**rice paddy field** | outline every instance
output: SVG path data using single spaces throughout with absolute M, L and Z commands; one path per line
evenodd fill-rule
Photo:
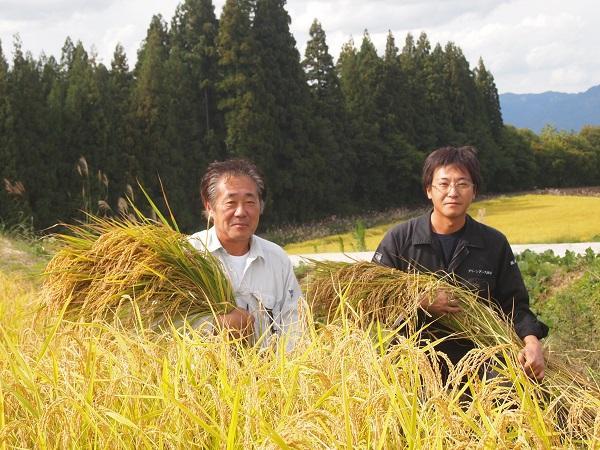
M 199 267 L 207 261 L 192 262 L 172 230 L 101 223 L 98 228 L 76 231 L 77 237 L 53 249 L 47 257 L 5 238 L 0 265 L 0 448 L 160 448 L 292 449 L 369 448 L 395 449 L 498 448 L 600 448 L 600 390 L 592 372 L 586 366 L 549 346 L 547 374 L 542 383 L 529 379 L 515 362 L 520 343 L 494 312 L 476 302 L 468 291 L 448 285 L 451 280 L 407 275 L 371 265 L 321 264 L 303 283 L 307 300 L 302 306 L 304 332 L 292 352 L 285 352 L 285 341 L 260 349 L 223 331 L 208 334 L 200 330 L 176 327 L 174 321 L 164 320 L 157 326 L 156 315 L 173 313 L 162 304 L 170 300 L 204 314 L 211 300 L 220 295 L 219 307 L 227 308 L 227 287 L 215 272 L 206 281 L 188 266 Z M 454 290 L 466 312 L 446 324 L 476 340 L 478 347 L 442 381 L 434 342 L 423 343 L 413 320 L 421 294 L 442 287 Z M 578 269 L 588 266 L 592 284 L 600 265 L 592 254 L 589 262 L 573 263 Z M 531 259 L 528 270 L 532 277 L 543 276 L 543 262 Z M 42 279 L 39 269 L 52 256 L 53 260 Z M 130 237 L 121 243 L 108 239 L 116 234 Z M 560 310 L 551 310 L 560 323 Z
M 476 219 L 502 231 L 507 237 L 511 244 L 577 242 L 600 241 L 600 197 L 596 196 L 570 195 L 528 194 L 513 196 L 502 196 L 475 202 L 470 207 L 469 214 Z M 289 244 L 284 247 L 290 254 L 318 253 L 323 252 L 358 251 L 357 240 L 352 232 L 329 236 L 324 238 Z M 366 250 L 375 250 L 385 233 L 395 223 L 389 223 L 365 230 L 364 239 Z

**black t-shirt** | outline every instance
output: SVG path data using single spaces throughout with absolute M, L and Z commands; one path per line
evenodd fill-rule
M 449 266 L 457 246 L 457 244 L 460 238 L 464 233 L 465 226 L 453 233 L 447 234 L 438 234 L 432 230 L 432 235 L 436 238 L 439 243 L 442 250 L 442 254 L 444 261 L 445 268 L 448 269 Z

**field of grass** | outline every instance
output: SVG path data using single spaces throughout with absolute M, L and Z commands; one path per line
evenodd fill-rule
M 136 325 L 126 328 L 117 323 L 77 320 L 68 321 L 40 315 L 40 287 L 35 274 L 47 259 L 25 250 L 27 243 L 8 244 L 23 251 L 9 266 L 0 267 L 0 448 L 225 448 L 229 449 L 410 448 L 597 448 L 600 443 L 600 395 L 595 391 L 577 391 L 575 409 L 565 407 L 566 397 L 547 397 L 543 386 L 530 381 L 517 366 L 509 344 L 480 349 L 453 371 L 447 384 L 441 381 L 433 346 L 417 346 L 418 335 L 402 336 L 354 317 L 351 310 L 328 323 L 319 325 L 309 319 L 307 332 L 294 351 L 286 354 L 281 347 L 258 349 L 233 340 L 225 334 L 207 335 L 191 330 L 182 335 L 174 330 L 158 332 Z M 584 272 L 575 288 L 583 295 L 592 295 L 599 258 L 591 254 L 588 259 L 565 263 L 571 274 Z M 563 260 L 529 258 L 527 272 L 529 282 L 543 282 Z M 481 380 L 475 375 L 484 362 L 498 354 L 506 354 L 506 361 L 494 360 L 497 378 Z M 561 315 L 573 312 L 552 309 L 558 328 L 567 321 Z M 542 309 L 552 300 L 547 297 L 535 304 Z M 559 358 L 550 348 L 549 359 Z M 569 290 L 559 291 L 568 298 Z M 594 299 L 589 306 L 598 309 Z
M 600 197 L 538 194 L 529 194 L 525 195 L 503 196 L 474 202 L 468 212 L 473 218 L 498 229 L 505 234 L 511 244 L 578 242 L 600 241 Z M 307 241 L 285 245 L 286 252 L 293 254 L 358 251 L 357 238 L 350 232 Z M 375 250 L 387 230 L 396 223 L 389 223 L 365 230 L 365 242 L 367 250 Z

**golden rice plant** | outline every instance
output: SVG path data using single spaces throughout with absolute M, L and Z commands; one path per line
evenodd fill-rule
M 523 372 L 513 368 L 518 367 L 517 354 L 524 344 L 499 309 L 478 297 L 476 293 L 448 275 L 443 277 L 432 274 L 413 272 L 409 273 L 367 262 L 345 263 L 321 262 L 313 261 L 314 269 L 307 285 L 307 299 L 316 315 L 327 321 L 349 313 L 363 318 L 363 324 L 375 320 L 387 327 L 396 327 L 401 323 L 414 334 L 422 297 L 430 296 L 438 289 L 444 290 L 457 300 L 462 312 L 444 315 L 435 319 L 459 336 L 472 340 L 479 349 L 503 347 L 503 358 L 489 356 L 488 362 L 516 386 L 522 386 L 526 377 Z M 535 398 L 547 405 L 559 421 L 568 423 L 568 434 L 575 439 L 584 437 L 600 427 L 600 387 L 573 368 L 562 362 L 559 355 L 552 354 L 547 358 L 546 375 L 542 383 L 535 383 Z
M 5 279 L 9 289 L 0 289 L 0 304 L 17 306 L 0 315 L 0 448 L 130 448 L 329 449 L 334 448 L 429 449 L 464 448 L 598 448 L 600 429 L 583 428 L 583 423 L 563 417 L 561 422 L 537 385 L 529 380 L 510 356 L 509 344 L 473 350 L 451 373 L 453 380 L 468 378 L 464 385 L 444 386 L 436 362 L 435 343 L 420 346 L 418 334 L 400 336 L 375 321 L 368 323 L 349 307 L 336 315 L 333 321 L 316 326 L 309 316 L 307 330 L 292 352 L 285 352 L 285 345 L 266 348 L 246 346 L 223 332 L 209 336 L 192 329 L 188 333 L 140 331 L 116 322 L 62 322 L 57 318 L 44 324 L 22 315 L 17 333 L 6 332 L 14 323 L 14 311 L 32 310 L 39 301 L 37 293 L 10 288 L 13 279 Z M 490 359 L 504 354 L 495 364 L 502 375 L 485 381 L 475 375 Z M 338 301 L 341 310 L 349 303 L 344 296 Z M 588 397 L 581 397 L 580 405 L 590 407 Z M 467 391 L 472 400 L 463 401 Z
M 47 265 L 42 291 L 43 301 L 50 315 L 56 315 L 64 308 L 66 317 L 85 320 L 114 318 L 127 323 L 141 321 L 152 326 L 163 326 L 167 322 L 229 312 L 235 305 L 232 289 L 217 259 L 208 252 L 198 252 L 187 242 L 186 237 L 171 227 L 164 221 L 160 223 L 141 218 L 136 221 L 131 219 L 114 219 L 91 217 L 88 224 L 67 227 L 69 232 L 56 237 L 63 245 Z
M 496 379 L 484 384 L 474 379 L 468 383 L 474 399 L 468 406 L 461 402 L 462 392 L 444 389 L 432 358 L 432 350 L 418 346 L 415 336 L 399 338 L 388 347 L 392 334 L 371 325 L 365 328 L 351 319 L 312 327 L 292 353 L 283 351 L 284 345 L 261 350 L 231 341 L 226 333 L 205 337 L 194 331 L 183 335 L 164 333 L 151 338 L 119 326 L 98 322 L 59 327 L 49 337 L 43 329 L 27 329 L 19 339 L 7 338 L 0 330 L 0 441 L 9 447 L 40 448 L 202 448 L 319 449 L 342 448 L 532 448 L 573 447 L 582 442 L 558 435 L 542 406 L 531 400 L 535 394 L 532 383 L 523 380 L 519 391 L 507 388 Z M 486 360 L 488 353 L 472 354 L 472 362 Z

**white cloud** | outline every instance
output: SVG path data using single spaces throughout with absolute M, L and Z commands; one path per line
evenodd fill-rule
M 473 67 L 480 56 L 494 76 L 500 92 L 538 92 L 551 89 L 569 92 L 581 91 L 600 82 L 600 55 L 596 44 L 600 20 L 600 4 L 595 0 L 451 0 L 288 0 L 287 8 L 292 20 L 291 29 L 295 36 L 299 52 L 303 54 L 312 20 L 318 18 L 326 32 L 331 55 L 338 57 L 341 45 L 353 37 L 358 47 L 364 29 L 368 29 L 374 43 L 382 54 L 388 29 L 393 32 L 398 47 L 402 48 L 407 32 L 411 32 L 416 36 L 425 30 L 432 43 L 453 41 L 461 48 Z M 161 13 L 167 21 L 171 19 L 179 0 L 10 0 L 0 0 L 0 33 L 4 54 L 10 58 L 13 34 L 19 31 L 25 48 L 37 56 L 43 50 L 58 57 L 67 34 L 74 40 L 81 40 L 86 48 L 96 45 L 100 60 L 109 65 L 116 43 L 122 43 L 132 66 L 153 14 Z M 225 0 L 215 0 L 215 11 L 219 16 Z

